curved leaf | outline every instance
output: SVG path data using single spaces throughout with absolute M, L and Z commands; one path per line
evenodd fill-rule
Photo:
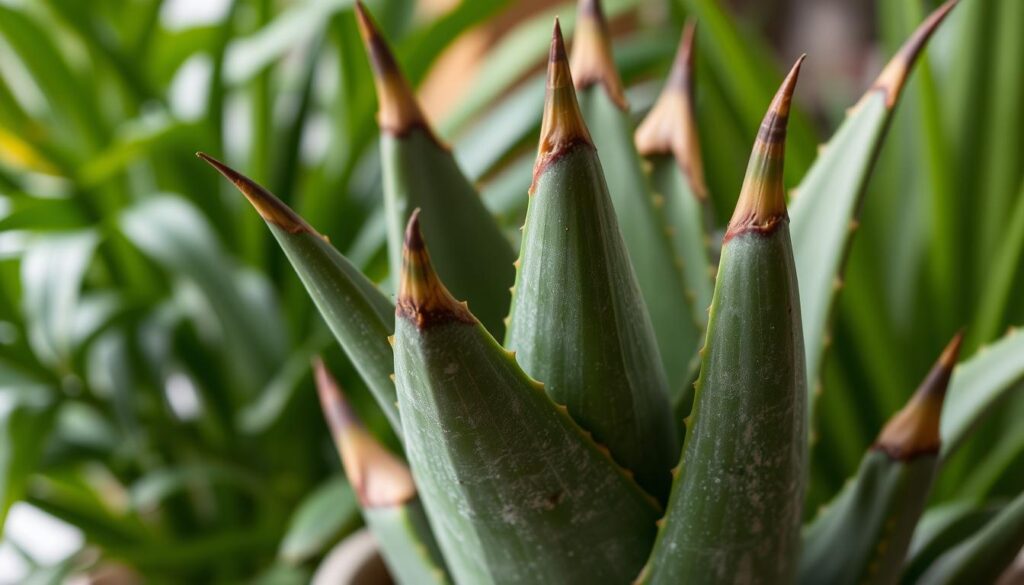
M 835 297 L 842 287 L 842 270 L 853 235 L 865 187 L 905 80 L 928 39 L 957 1 L 950 0 L 926 19 L 886 66 L 873 85 L 852 110 L 796 189 L 790 211 L 792 236 L 798 276 L 807 361 L 810 406 L 819 386 L 821 362 L 828 343 L 827 338 L 830 317 Z

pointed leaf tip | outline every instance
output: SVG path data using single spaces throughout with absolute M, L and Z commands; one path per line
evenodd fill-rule
M 549 56 L 547 86 L 537 158 L 534 169 L 534 183 L 549 162 L 574 145 L 579 144 L 592 145 L 592 140 L 577 101 L 571 72 L 559 21 L 557 17 L 555 19 Z
M 355 414 L 337 383 L 320 358 L 316 357 L 313 362 L 316 384 L 323 411 L 336 443 L 346 475 L 364 508 L 392 507 L 400 505 L 412 499 L 416 494 L 416 488 L 410 471 L 406 465 L 392 454 L 369 433 Z
M 870 94 L 876 90 L 883 91 L 886 96 L 886 106 L 891 109 L 897 101 L 912 67 L 920 53 L 932 35 L 948 14 L 956 5 L 959 0 L 948 0 L 928 16 L 894 55 L 876 79 L 871 89 L 866 93 Z
M 406 228 L 403 253 L 403 265 L 396 306 L 396 315 L 414 322 L 418 328 L 423 329 L 433 325 L 453 321 L 476 323 L 476 319 L 469 311 L 465 304 L 456 300 L 441 281 L 433 267 L 419 225 L 420 209 L 416 208 L 411 215 Z
M 905 407 L 890 419 L 880 434 L 872 449 L 884 451 L 893 459 L 906 461 L 921 455 L 938 453 L 941 446 L 940 429 L 940 420 L 945 397 L 953 369 L 956 364 L 963 338 L 963 331 L 959 331 L 946 347 L 937 361 Z
M 671 154 L 689 180 L 695 195 L 703 201 L 708 197 L 704 176 L 696 118 L 693 105 L 694 56 L 695 23 L 691 19 L 686 24 L 668 79 L 655 105 L 635 131 L 634 141 L 638 151 L 642 156 L 653 156 L 661 154 Z
M 770 233 L 783 221 L 788 219 L 782 178 L 783 174 L 786 133 L 792 98 L 801 67 L 806 55 L 801 55 L 794 64 L 780 86 L 771 103 L 759 129 L 738 200 L 725 237 L 726 241 L 741 233 L 751 231 Z
M 211 156 L 203 152 L 196 152 L 197 157 L 208 163 L 234 184 L 239 191 L 245 196 L 264 220 L 291 233 L 306 232 L 315 235 L 319 235 L 308 223 L 275 196 L 254 181 Z
M 395 135 L 401 135 L 413 128 L 422 128 L 430 132 L 427 122 L 410 85 L 403 75 L 393 54 L 372 16 L 362 3 L 357 1 L 354 6 L 360 31 L 374 74 L 374 82 L 378 99 L 378 123 L 381 129 Z
M 600 0 L 579 0 L 578 6 L 577 25 L 574 41 L 571 64 L 576 87 L 581 90 L 596 84 L 600 84 L 614 103 L 624 111 L 628 109 L 628 105 L 620 77 L 614 62 L 611 46 L 611 36 Z

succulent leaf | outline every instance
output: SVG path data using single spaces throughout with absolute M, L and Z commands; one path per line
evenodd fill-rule
M 509 290 L 514 278 L 514 250 L 484 205 L 476 190 L 462 172 L 448 148 L 440 143 L 427 122 L 408 83 L 404 78 L 391 52 L 366 9 L 357 1 L 356 10 L 360 26 L 374 72 L 379 104 L 378 120 L 381 128 L 381 153 L 384 181 L 384 200 L 387 222 L 389 258 L 393 279 L 400 273 L 404 226 L 414 208 L 427 210 L 422 222 L 423 228 L 432 243 L 438 271 L 456 294 L 467 299 L 488 330 L 500 337 L 504 332 L 503 320 L 509 307 Z
M 798 577 L 800 584 L 890 584 L 898 581 L 913 533 L 926 504 L 933 478 L 939 463 L 939 422 L 943 402 L 962 339 L 959 333 L 950 343 L 904 409 L 891 418 L 864 459 L 855 477 L 804 532 Z
M 559 28 L 556 23 L 549 65 L 548 93 L 506 341 L 526 372 L 545 383 L 545 389 L 555 402 L 566 405 L 571 416 L 600 443 L 607 445 L 616 461 L 637 474 L 638 483 L 664 500 L 671 481 L 669 471 L 679 451 L 669 407 L 668 391 L 652 329 L 621 237 L 602 173 L 602 167 L 579 110 Z
M 798 275 L 808 367 L 807 378 L 812 394 L 820 381 L 821 363 L 826 349 L 829 320 L 834 301 L 841 287 L 836 284 L 842 275 L 845 260 L 856 229 L 858 216 L 866 186 L 904 83 L 922 48 L 958 0 L 950 0 L 924 21 L 883 70 L 872 86 L 854 107 L 796 189 L 791 208 L 791 230 Z M 809 403 L 813 409 L 813 396 Z
M 397 383 L 409 461 L 430 521 L 456 582 L 471 583 L 573 583 L 626 582 L 637 573 L 653 540 L 658 506 L 521 369 L 515 361 L 446 289 L 431 265 L 414 212 L 407 233 L 403 277 L 400 289 L 395 347 Z
M 686 286 L 694 295 L 693 311 L 698 323 L 705 325 L 713 291 L 713 265 L 710 258 L 709 239 L 713 223 L 712 210 L 705 185 L 693 99 L 695 25 L 690 21 L 685 29 L 667 82 L 653 108 L 637 129 L 634 139 L 638 151 L 649 164 L 651 184 L 656 194 L 665 200 L 664 212 L 673 234 L 672 241 L 676 255 L 683 259 L 683 273 Z
M 805 375 L 799 304 L 782 184 L 785 126 L 801 59 L 793 67 L 769 108 L 754 146 L 743 188 L 724 242 L 693 409 L 678 472 L 665 517 L 650 558 L 640 579 L 642 583 L 740 582 L 791 583 L 796 568 L 804 477 L 806 473 Z
M 687 289 L 682 268 L 683 258 L 676 255 L 664 209 L 654 196 L 633 140 L 633 124 L 624 98 L 616 88 L 621 87 L 621 80 L 612 60 L 608 28 L 599 0 L 580 0 L 571 63 L 580 108 L 601 159 L 607 185 L 626 247 L 650 316 L 669 386 L 670 396 L 674 403 L 688 403 L 692 394 L 692 385 L 701 333 L 693 308 L 693 293 Z
M 394 309 L 390 301 L 356 268 L 305 221 L 273 195 L 247 177 L 206 154 L 198 153 L 199 157 L 219 171 L 239 189 L 263 218 L 289 260 L 334 335 L 371 391 L 396 432 L 401 431 L 393 382 L 390 377 L 393 372 L 393 352 L 387 340 L 394 328 Z
M 314 362 L 314 370 L 321 406 L 333 436 L 347 476 L 359 500 L 364 518 L 377 539 L 383 557 L 396 580 L 403 585 L 450 582 L 439 548 L 430 529 L 410 471 L 406 465 L 379 443 L 362 424 L 346 400 L 336 381 L 318 357 Z

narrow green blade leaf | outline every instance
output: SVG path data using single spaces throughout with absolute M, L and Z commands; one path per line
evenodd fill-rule
M 393 371 L 393 353 L 387 339 L 393 330 L 394 308 L 390 301 L 341 254 L 293 211 L 256 183 L 205 154 L 199 155 L 234 183 L 260 213 L 296 271 L 330 329 L 368 386 L 396 432 L 400 432 L 401 426 L 396 404 L 396 394 L 391 375 Z
M 863 460 L 855 477 L 804 532 L 797 582 L 801 584 L 892 584 L 898 581 L 913 532 L 926 505 L 933 478 L 939 462 L 939 420 L 943 401 L 962 338 L 959 334 L 947 348 L 905 408 L 891 419 Z
M 801 59 L 790 72 L 769 108 L 755 144 L 737 206 L 725 237 L 693 408 L 678 472 L 664 521 L 640 583 L 660 584 L 700 582 L 790 584 L 796 570 L 807 454 L 805 369 L 798 295 L 782 182 L 786 121 Z
M 37 237 L 26 250 L 21 263 L 21 277 L 23 309 L 28 329 L 28 339 L 36 355 L 52 365 L 69 367 L 73 346 L 74 326 L 83 278 L 99 241 L 97 234 L 92 230 Z
M 65 130 L 73 136 L 80 147 L 87 151 L 98 146 L 103 140 L 106 130 L 103 126 L 104 117 L 96 101 L 97 93 L 86 88 L 82 77 L 76 72 L 55 43 L 55 36 L 46 32 L 42 23 L 25 9 L 4 4 L 0 6 L 0 32 L 9 47 L 14 51 L 40 88 L 52 112 L 59 122 L 57 129 Z
M 652 329 L 618 226 L 599 161 L 577 106 L 558 27 L 552 44 L 546 110 L 525 227 L 506 344 L 528 374 L 544 382 L 547 393 L 557 403 L 566 405 L 571 416 L 601 444 L 607 445 L 616 461 L 635 473 L 640 484 L 664 501 L 671 481 L 669 471 L 679 452 L 669 406 L 668 391 Z
M 994 583 L 1003 571 L 1013 560 L 1024 545 L 1024 493 L 1021 493 L 1003 510 L 972 537 L 941 556 L 917 582 L 921 585 L 972 585 L 980 583 Z
M 791 231 L 800 287 L 800 296 L 807 360 L 809 391 L 815 392 L 820 382 L 821 361 L 827 346 L 829 319 L 836 295 L 841 288 L 843 266 L 856 226 L 856 221 L 864 191 L 888 124 L 906 78 L 926 42 L 957 0 L 950 0 L 929 17 L 891 60 L 868 91 L 853 109 L 797 188 L 791 207 Z
M 0 391 L 0 533 L 2 533 L 7 513 L 12 504 L 23 497 L 29 474 L 34 471 L 46 443 L 45 439 L 54 421 L 54 412 L 48 392 L 43 388 L 34 388 L 32 396 L 23 398 L 11 393 Z
M 991 271 L 987 274 L 986 285 L 982 291 L 974 326 L 970 338 L 976 341 L 984 341 L 992 338 L 1004 318 L 1013 288 L 1014 280 L 1024 257 L 1024 179 L 1017 192 L 1017 199 L 1005 229 L 1001 233 L 1002 240 L 996 251 Z
M 399 295 L 395 350 L 397 382 L 408 456 L 424 504 L 455 581 L 467 583 L 623 583 L 635 577 L 651 544 L 659 511 L 656 504 L 543 392 L 541 386 L 526 375 L 468 311 L 449 294 L 431 266 L 413 214 L 407 238 L 405 267 Z
M 686 289 L 682 268 L 683 258 L 676 255 L 664 209 L 655 200 L 633 140 L 634 128 L 611 54 L 610 39 L 598 2 L 581 1 L 572 59 L 573 79 L 578 92 L 580 107 L 600 157 L 617 220 L 641 291 L 650 316 L 673 403 L 689 402 L 692 394 L 692 382 L 702 330 L 694 316 L 692 291 Z
M 449 149 L 441 144 L 429 126 L 409 85 L 372 20 L 361 4 L 357 4 L 360 27 L 373 66 L 379 102 L 378 122 L 382 130 L 381 155 L 383 169 L 389 257 L 392 277 L 397 278 L 401 265 L 401 250 L 405 224 L 414 208 L 424 208 L 423 230 L 433 243 L 438 270 L 455 293 L 469 302 L 487 329 L 499 337 L 504 334 L 503 320 L 508 311 L 510 287 L 514 278 L 514 251 L 474 188 L 459 168 Z
M 982 349 L 974 356 L 964 362 L 955 370 L 941 420 L 942 446 L 943 457 L 948 458 L 963 442 L 980 421 L 1014 390 L 1019 389 L 1024 378 L 1024 334 L 1019 330 L 1013 330 L 999 341 Z

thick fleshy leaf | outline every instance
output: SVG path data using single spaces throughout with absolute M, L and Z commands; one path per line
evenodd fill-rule
M 974 535 L 938 558 L 917 582 L 920 585 L 970 585 L 982 583 L 995 583 L 999 576 L 1018 554 L 1024 544 L 1024 493 L 1021 493 L 996 516 Z
M 454 300 L 431 267 L 414 215 L 408 232 L 404 273 L 398 299 L 395 342 L 397 383 L 408 456 L 422 501 L 455 581 L 469 583 L 621 583 L 635 577 L 650 547 L 659 510 L 655 502 L 544 393 L 540 384 L 530 379 L 476 320 L 464 305 Z
M 333 436 L 347 476 L 353 487 L 366 522 L 377 539 L 381 553 L 394 578 L 402 585 L 441 584 L 450 582 L 445 564 L 417 493 L 411 473 L 407 465 L 386 449 L 363 425 L 346 399 L 338 383 L 318 357 L 314 362 L 315 375 L 321 406 Z
M 807 361 L 809 391 L 814 393 L 820 382 L 821 361 L 827 347 L 829 320 L 836 295 L 842 287 L 842 271 L 849 247 L 857 226 L 857 219 L 866 185 L 905 80 L 924 45 L 957 0 L 950 0 L 930 16 L 890 61 L 869 90 L 852 110 L 796 189 L 790 212 L 790 225 L 797 268 Z
M 634 129 L 619 76 L 611 57 L 610 39 L 599 1 L 580 0 L 572 57 L 573 80 L 578 92 L 580 107 L 600 157 L 615 213 L 635 274 L 652 322 L 673 403 L 689 403 L 692 397 L 692 383 L 702 331 L 695 317 L 693 292 L 686 289 L 683 273 L 683 258 L 676 255 L 663 205 L 656 201 L 644 171 L 633 138 Z
M 546 392 L 601 443 L 607 446 L 615 460 L 635 473 L 640 484 L 664 501 L 671 481 L 669 471 L 679 452 L 669 406 L 668 391 L 653 333 L 602 174 L 602 167 L 576 102 L 558 25 L 552 44 L 545 115 L 521 249 L 506 342 L 528 374 L 544 382 Z
M 639 582 L 658 584 L 701 582 L 791 584 L 796 570 L 807 454 L 805 369 L 798 295 L 782 182 L 786 122 L 801 58 L 790 72 L 768 110 L 757 139 L 737 205 L 725 237 L 693 407 L 680 463 L 663 525 Z
M 962 338 L 959 334 L 950 344 L 905 408 L 891 419 L 861 463 L 860 469 L 852 480 L 804 532 L 797 582 L 805 585 L 828 584 L 892 584 L 899 578 L 915 527 L 926 504 L 933 478 L 939 462 L 939 421 L 943 401 Z
M 381 146 L 389 257 L 392 276 L 396 280 L 400 269 L 404 227 L 413 210 L 419 208 L 425 211 L 422 223 L 425 234 L 433 242 L 434 256 L 439 272 L 455 293 L 468 301 L 489 331 L 500 337 L 504 334 L 503 320 L 508 311 L 510 287 L 514 278 L 514 251 L 474 188 L 458 166 L 450 150 L 439 142 L 421 110 L 412 91 L 376 26 L 361 4 L 356 3 L 360 26 L 374 71 L 379 104 L 378 121 L 382 131 Z
M 368 386 L 396 432 L 401 430 L 394 386 L 390 376 L 393 372 L 393 353 L 387 339 L 393 330 L 394 310 L 392 303 L 341 254 L 293 211 L 253 181 L 206 155 L 200 155 L 236 185 L 265 220 L 332 332 Z
M 685 30 L 669 77 L 656 103 L 635 132 L 636 148 L 649 164 L 651 184 L 656 198 L 663 200 L 666 219 L 672 231 L 671 239 L 676 255 L 683 260 L 683 274 L 686 287 L 694 296 L 693 309 L 696 322 L 705 325 L 713 291 L 713 267 L 710 256 L 709 239 L 713 223 L 710 202 L 705 183 L 695 114 L 693 109 L 694 53 L 695 26 L 690 22 Z

